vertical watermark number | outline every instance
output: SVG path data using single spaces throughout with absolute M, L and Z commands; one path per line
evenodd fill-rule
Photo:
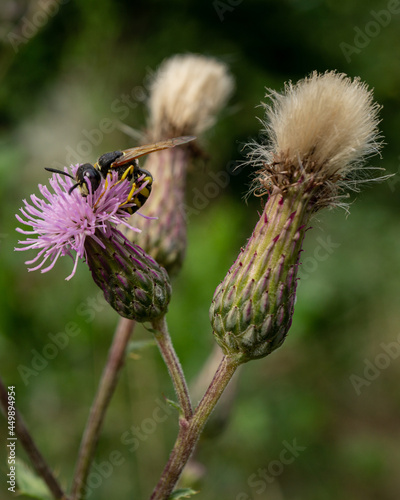
M 9 386 L 8 389 L 7 420 L 8 428 L 7 447 L 8 451 L 8 461 L 9 471 L 7 477 L 8 490 L 15 493 L 16 483 L 15 473 L 16 465 L 16 445 L 17 439 L 15 429 L 16 420 L 15 401 L 15 386 Z

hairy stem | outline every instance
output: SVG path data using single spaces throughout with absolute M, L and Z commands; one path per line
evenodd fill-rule
M 66 495 L 63 491 L 36 445 L 27 428 L 19 411 L 15 410 L 15 431 L 18 438 L 25 450 L 34 468 L 38 474 L 44 481 L 48 487 L 55 499 L 60 500 L 68 500 Z M 1 378 L 0 379 L 0 406 L 6 418 L 7 418 L 8 408 L 8 392 Z
M 134 327 L 134 321 L 125 318 L 121 318 L 116 330 L 105 367 L 99 384 L 97 393 L 93 402 L 81 443 L 72 488 L 72 500 L 78 500 L 85 497 L 85 485 L 92 461 L 94 456 L 95 450 L 107 409 L 115 389 L 124 361 L 124 355 Z
M 170 374 L 181 409 L 184 419 L 189 420 L 192 416 L 193 412 L 191 402 L 187 385 L 183 371 L 171 341 L 165 317 L 165 316 L 160 319 L 153 322 L 152 325 L 155 330 L 154 334 L 160 351 Z
M 160 479 L 151 496 L 151 500 L 166 500 L 172 492 L 187 462 L 190 457 L 199 438 L 202 430 L 208 418 L 215 406 L 224 390 L 238 367 L 238 362 L 226 356 L 224 356 L 206 392 L 195 411 L 190 419 L 180 419 L 180 428 L 177 439 Z

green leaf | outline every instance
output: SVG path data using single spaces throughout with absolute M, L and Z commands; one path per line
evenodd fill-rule
M 170 399 L 166 398 L 165 397 L 165 401 L 166 401 L 168 405 L 177 410 L 179 411 L 177 412 L 181 412 L 181 406 L 176 402 Z
M 53 498 L 44 481 L 39 477 L 36 474 L 30 467 L 21 460 L 17 459 L 16 462 L 16 481 L 19 489 L 19 493 L 27 496 L 41 500 L 52 500 Z
M 183 498 L 189 498 L 198 493 L 200 492 L 194 490 L 190 488 L 185 488 L 183 489 L 179 489 L 174 491 L 168 498 L 168 500 L 175 500 Z

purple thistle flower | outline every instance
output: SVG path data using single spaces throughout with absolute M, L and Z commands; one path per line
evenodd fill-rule
M 19 241 L 20 248 L 14 248 L 18 251 L 27 250 L 39 250 L 34 259 L 26 261 L 27 265 L 37 264 L 28 271 L 39 270 L 43 273 L 52 269 L 60 256 L 69 255 L 75 260 L 72 272 L 65 280 L 69 280 L 75 274 L 78 259 L 86 259 L 85 240 L 90 237 L 103 248 L 104 244 L 98 236 L 99 233 L 108 239 L 116 231 L 115 226 L 121 224 L 133 231 L 140 232 L 140 230 L 128 224 L 127 219 L 131 216 L 125 209 L 135 204 L 131 203 L 121 206 L 126 200 L 131 188 L 130 182 L 126 180 L 118 182 L 118 174 L 114 171 L 107 181 L 103 178 L 96 191 L 92 193 L 89 185 L 89 195 L 85 198 L 76 188 L 69 195 L 69 191 L 74 184 L 74 179 L 54 173 L 49 182 L 53 192 L 43 185 L 38 185 L 42 198 L 32 194 L 29 202 L 23 199 L 24 207 L 20 209 L 22 216 L 16 213 L 16 217 L 20 223 L 31 226 L 32 230 L 16 228 L 18 232 L 29 236 L 24 240 Z M 74 177 L 78 165 L 63 169 L 66 173 Z M 73 251 L 77 253 L 73 258 Z M 146 185 L 142 184 L 141 189 Z

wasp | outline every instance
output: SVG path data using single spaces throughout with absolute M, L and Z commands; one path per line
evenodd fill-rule
M 195 136 L 182 136 L 151 144 L 140 146 L 125 150 L 119 150 L 103 154 L 94 165 L 86 163 L 79 166 L 74 177 L 66 172 L 60 170 L 49 168 L 44 169 L 48 171 L 61 174 L 70 177 L 77 182 L 69 189 L 69 194 L 79 187 L 81 194 L 86 197 L 89 193 L 89 185 L 92 192 L 96 191 L 100 184 L 103 177 L 108 183 L 108 176 L 113 172 L 117 172 L 118 176 L 118 182 L 125 180 L 132 181 L 131 189 L 125 201 L 121 206 L 134 202 L 134 206 L 126 207 L 126 211 L 132 214 L 142 207 L 149 197 L 152 189 L 153 179 L 151 173 L 144 169 L 140 168 L 138 160 L 140 157 L 154 152 L 182 145 L 195 139 Z

